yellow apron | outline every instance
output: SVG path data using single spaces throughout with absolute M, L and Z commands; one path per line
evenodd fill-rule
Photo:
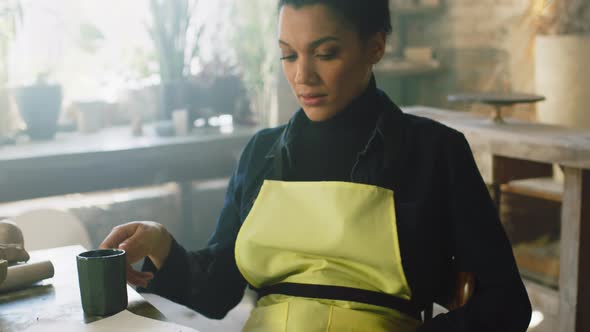
M 235 251 L 237 265 L 244 278 L 256 289 L 275 285 L 294 284 L 333 286 L 391 295 L 404 300 L 410 300 L 412 295 L 403 270 L 398 241 L 393 192 L 379 187 L 345 182 L 287 182 L 265 180 L 256 200 L 237 237 Z M 378 305 L 342 300 L 273 294 L 261 297 L 242 331 L 250 332 L 373 331 L 414 332 L 420 325 L 420 321 L 397 310 Z

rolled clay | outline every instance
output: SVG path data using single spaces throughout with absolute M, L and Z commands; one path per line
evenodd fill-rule
M 0 292 L 11 290 L 28 286 L 40 281 L 54 276 L 54 267 L 50 261 L 43 261 L 39 262 L 20 264 L 8 267 L 6 279 L 0 285 Z

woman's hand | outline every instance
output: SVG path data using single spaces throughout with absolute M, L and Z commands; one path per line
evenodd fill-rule
M 161 267 L 168 256 L 171 247 L 172 237 L 168 232 L 161 224 L 153 222 L 144 221 L 142 222 L 132 222 L 114 227 L 110 233 L 98 247 L 102 249 L 115 248 L 125 250 L 128 264 L 127 269 L 127 280 L 132 284 L 147 288 L 147 283 L 153 278 L 153 274 L 148 272 L 140 272 L 133 269 L 130 265 L 148 256 L 157 268 Z

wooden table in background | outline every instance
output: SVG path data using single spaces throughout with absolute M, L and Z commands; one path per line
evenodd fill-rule
M 544 310 L 558 316 L 558 325 L 554 330 L 562 332 L 590 332 L 590 129 L 574 129 L 551 125 L 525 122 L 509 119 L 503 125 L 497 125 L 484 116 L 470 113 L 416 106 L 404 108 L 404 112 L 434 119 L 463 133 L 470 144 L 484 180 L 496 188 L 505 183 L 518 179 L 548 176 L 552 174 L 552 164 L 556 163 L 564 167 L 564 192 L 562 200 L 560 251 L 560 274 L 558 292 L 538 285 L 526 284 L 531 298 L 540 302 Z M 500 191 L 496 189 L 496 199 Z
M 128 127 L 113 127 L 91 134 L 69 133 L 59 133 L 55 140 L 25 143 L 9 146 L 0 146 L 0 202 L 4 202 L 58 195 L 158 184 L 165 182 L 179 182 L 227 176 L 232 172 L 242 149 L 255 132 L 256 128 L 247 127 L 243 128 L 237 127 L 230 133 L 222 133 L 217 129 L 197 131 L 186 136 L 178 137 L 159 137 L 148 127 L 144 136 L 134 137 Z
M 86 315 L 83 311 L 80 297 L 76 264 L 76 255 L 86 250 L 81 246 L 70 246 L 31 252 L 31 261 L 49 260 L 54 264 L 55 273 L 54 277 L 43 281 L 33 286 L 23 289 L 0 294 L 0 332 L 13 332 L 25 330 L 34 324 L 37 320 L 67 322 L 83 322 L 87 323 L 101 319 L 103 317 Z M 143 298 L 132 288 L 127 286 L 129 304 L 127 309 L 135 314 L 154 319 L 165 320 L 165 316 Z

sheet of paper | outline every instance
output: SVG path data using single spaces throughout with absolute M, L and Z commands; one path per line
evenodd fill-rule
M 39 321 L 38 323 L 23 332 L 47 332 L 51 331 L 70 332 L 101 332 L 105 331 L 120 332 L 128 331 L 131 332 L 139 331 L 152 332 L 200 332 L 194 329 L 168 322 L 159 321 L 134 314 L 126 310 L 117 314 L 99 321 L 88 324 L 65 322 L 49 322 Z
M 149 329 L 150 332 L 163 331 L 188 332 L 199 332 L 197 330 L 172 323 L 148 318 L 134 314 L 127 310 L 124 311 L 104 319 L 88 324 L 94 328 L 101 328 L 98 330 L 91 330 L 94 331 L 108 331 L 121 328 L 128 329 L 145 330 Z

